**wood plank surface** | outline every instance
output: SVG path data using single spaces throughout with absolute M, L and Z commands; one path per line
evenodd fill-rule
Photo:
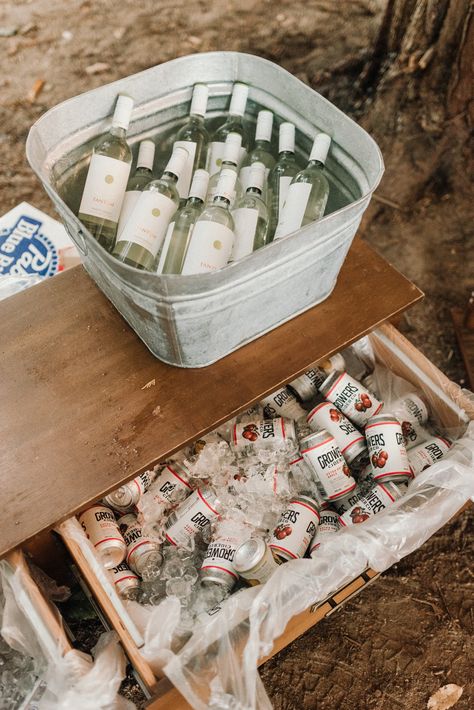
M 79 266 L 0 303 L 2 339 L 0 346 L 0 478 L 5 505 L 0 528 L 0 555 L 74 513 L 229 418 L 307 369 L 312 363 L 331 355 L 422 298 L 422 292 L 362 242 L 356 239 L 341 270 L 336 288 L 326 301 L 205 369 L 184 370 L 163 364 L 153 356 Z

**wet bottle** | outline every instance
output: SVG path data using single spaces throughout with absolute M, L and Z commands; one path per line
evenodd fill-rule
M 281 215 L 282 208 L 285 202 L 290 184 L 292 180 L 299 172 L 299 168 L 295 158 L 295 127 L 293 123 L 285 122 L 280 125 L 279 134 L 279 157 L 277 162 L 270 172 L 268 178 L 268 190 L 269 228 L 269 240 L 273 239 L 274 234 Z
M 113 250 L 113 255 L 119 260 L 136 268 L 150 271 L 154 269 L 156 257 L 163 243 L 168 226 L 179 205 L 179 197 L 176 186 L 179 176 L 185 165 L 189 155 L 186 150 L 180 147 L 176 147 L 160 179 L 151 181 L 141 194 Z
M 102 246 L 110 251 L 113 247 L 123 201 L 130 172 L 132 156 L 131 150 L 126 140 L 126 132 L 128 128 L 133 105 L 133 99 L 125 95 L 119 95 L 117 101 L 109 132 L 98 141 L 94 147 L 80 204 L 78 216 L 82 223 Z
M 234 224 L 230 209 L 230 204 L 235 188 L 236 172 L 228 169 L 223 169 L 220 174 L 217 192 L 211 205 L 205 208 L 198 219 L 193 230 L 183 265 L 181 274 L 190 274 L 211 272 L 226 266 L 231 254 L 234 240 Z
M 225 169 L 234 171 L 236 176 L 234 192 L 231 201 L 231 210 L 236 201 L 240 200 L 243 194 L 241 183 L 239 177 L 239 171 L 238 166 L 242 137 L 237 133 L 229 133 L 226 139 L 221 165 L 221 170 L 210 177 L 209 182 L 207 196 L 206 200 L 207 204 L 212 204 L 213 200 L 216 195 L 221 171 Z
M 274 237 L 274 240 L 284 237 L 304 226 L 323 217 L 329 193 L 329 184 L 324 173 L 324 166 L 332 139 L 326 134 L 320 133 L 315 138 L 307 167 L 298 173 L 293 179 L 289 187 L 288 192 Z
M 178 179 L 177 188 L 181 200 L 186 200 L 188 197 L 193 174 L 195 170 L 205 168 L 207 157 L 207 153 L 209 136 L 204 124 L 204 120 L 207 108 L 208 92 L 208 87 L 204 84 L 195 84 L 193 90 L 189 119 L 177 134 L 174 147 L 181 147 L 187 149 L 189 156 L 186 165 Z
M 248 95 L 248 85 L 241 83 L 235 83 L 233 87 L 232 96 L 227 120 L 217 129 L 212 138 L 210 146 L 208 161 L 208 170 L 211 176 L 218 172 L 221 167 L 226 139 L 229 133 L 238 133 L 241 137 L 241 147 L 239 152 L 238 167 L 240 168 L 246 156 L 249 144 L 249 139 L 248 134 L 243 122 Z
M 176 214 L 169 226 L 161 252 L 156 273 L 177 274 L 181 273 L 183 263 L 193 228 L 204 207 L 204 202 L 208 187 L 209 175 L 206 170 L 198 169 L 194 174 L 187 202 Z
M 273 122 L 273 112 L 266 110 L 262 110 L 258 114 L 255 138 L 255 145 L 253 149 L 246 158 L 240 171 L 239 176 L 243 190 L 246 191 L 250 183 L 250 171 L 252 164 L 256 162 L 263 163 L 266 170 L 265 174 L 264 193 L 266 193 L 266 179 L 270 170 L 275 166 L 275 159 L 272 154 L 271 149 L 271 141 Z
M 266 169 L 264 163 L 254 162 L 250 170 L 249 185 L 245 194 L 237 204 L 232 214 L 234 221 L 234 243 L 231 261 L 236 261 L 266 244 L 268 232 L 268 214 L 267 207 L 263 198 L 263 191 L 266 178 Z
M 153 166 L 155 151 L 155 145 L 153 141 L 149 140 L 140 141 L 136 169 L 128 182 L 123 202 L 117 231 L 117 235 L 120 235 L 138 200 L 141 193 L 153 178 Z

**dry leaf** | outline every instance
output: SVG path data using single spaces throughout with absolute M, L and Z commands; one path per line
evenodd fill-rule
M 30 103 L 34 103 L 40 94 L 44 87 L 45 83 L 44 79 L 37 79 L 28 93 L 27 99 Z
M 443 686 L 431 696 L 427 704 L 427 710 L 447 710 L 456 704 L 463 692 L 463 688 L 455 684 L 448 684 Z
M 141 388 L 142 390 L 152 388 L 150 387 L 155 386 L 156 382 L 155 378 L 147 383 Z

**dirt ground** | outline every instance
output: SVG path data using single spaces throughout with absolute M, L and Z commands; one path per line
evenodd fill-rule
M 386 0 L 220 0 L 131 1 L 93 0 L 0 1 L 0 147 L 3 159 L 0 174 L 0 209 L 2 213 L 24 199 L 52 214 L 50 202 L 25 160 L 24 145 L 29 127 L 46 109 L 71 96 L 183 54 L 220 49 L 252 52 L 281 64 L 318 90 L 319 77 L 345 58 L 361 53 L 373 42 Z M 472 688 L 468 684 L 473 629 L 473 576 L 467 563 L 474 517 L 471 512 L 454 522 L 327 621 L 318 625 L 265 665 L 261 675 L 277 710 L 290 710 L 297 707 L 322 710 L 424 708 L 431 693 L 446 683 L 456 683 L 466 688 L 455 708 L 472 708 Z M 473 239 L 466 226 L 472 223 L 472 204 L 444 183 L 434 183 L 413 208 L 389 206 L 375 196 L 362 236 L 427 293 L 425 301 L 411 310 L 400 326 L 410 339 L 454 380 L 464 385 L 465 377 L 450 320 L 449 307 L 465 304 L 472 283 Z M 46 82 L 38 96 L 31 94 L 37 79 Z M 345 109 L 344 84 L 342 75 L 340 105 Z M 382 182 L 377 195 L 390 199 Z M 128 688 L 137 699 L 139 694 L 129 681 Z

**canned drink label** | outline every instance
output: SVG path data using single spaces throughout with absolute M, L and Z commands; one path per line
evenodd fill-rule
M 415 424 L 418 423 L 420 426 L 428 421 L 429 413 L 425 403 L 419 396 L 411 392 L 410 394 L 400 398 L 393 402 L 391 409 L 397 418 L 406 420 Z
M 220 537 L 209 544 L 200 570 L 204 572 L 207 570 L 211 572 L 217 571 L 226 574 L 237 580 L 238 576 L 234 569 L 232 562 L 237 548 L 243 541 L 239 536 L 228 535 Z
M 308 448 L 302 449 L 301 452 L 305 460 L 313 470 L 318 478 L 325 493 L 325 498 L 331 500 L 345 496 L 352 491 L 356 487 L 356 483 L 337 445 L 333 436 L 329 435 L 327 439 Z
M 409 457 L 410 464 L 413 475 L 416 476 L 424 470 L 441 459 L 449 449 L 451 446 L 450 442 L 440 437 L 435 437 L 419 446 L 410 450 Z
M 340 374 L 327 391 L 324 392 L 324 396 L 330 401 L 354 423 L 362 427 L 366 425 L 368 420 L 382 409 L 383 403 L 378 401 L 373 394 L 369 393 L 362 385 L 345 372 Z
M 417 422 L 408 421 L 400 418 L 400 422 L 404 439 L 406 450 L 411 449 L 423 443 L 429 439 L 431 435 L 424 427 Z
M 373 470 L 373 476 L 376 481 L 384 479 L 407 479 L 412 476 L 400 423 L 394 419 L 389 421 L 368 422 L 365 430 L 370 459 Z
M 153 493 L 154 499 L 158 504 L 170 506 L 182 499 L 183 493 L 187 495 L 192 492 L 192 488 L 183 477 L 180 473 L 178 467 L 172 464 L 168 464 L 163 468 L 155 482 L 153 489 Z
M 131 481 L 130 485 L 136 486 L 138 492 L 140 497 L 147 491 L 151 484 L 156 478 L 156 473 L 153 471 L 146 471 Z
M 313 555 L 319 547 L 321 543 L 338 532 L 340 528 L 339 516 L 336 512 L 329 510 L 325 510 L 320 512 L 320 520 L 314 537 L 310 546 L 310 555 L 313 556 Z
M 232 439 L 235 448 L 243 448 L 250 445 L 261 447 L 276 445 L 285 443 L 289 438 L 294 439 L 294 429 L 291 422 L 285 421 L 281 416 L 274 419 L 262 420 L 255 419 L 253 422 L 244 422 L 235 424 L 233 428 L 233 435 Z
M 300 418 L 305 415 L 305 411 L 301 407 L 292 393 L 287 387 L 282 387 L 260 401 L 264 409 L 264 415 L 266 419 L 271 419 L 277 417 L 282 417 L 295 420 Z
M 239 571 L 238 574 L 251 586 L 255 586 L 266 583 L 268 580 L 279 566 L 281 562 L 274 557 L 269 546 L 265 544 L 264 549 L 264 553 L 257 563 L 252 566 L 247 570 Z
M 296 391 L 300 398 L 304 401 L 311 399 L 319 390 L 319 388 L 327 377 L 329 375 L 321 369 L 317 368 L 313 368 L 308 370 L 290 383 L 291 387 Z
M 121 517 L 118 521 L 119 528 L 127 546 L 126 561 L 131 567 L 135 567 L 137 559 L 140 555 L 153 549 L 157 549 L 158 545 L 157 541 L 143 535 L 142 529 L 135 516 L 130 514 Z
M 365 438 L 357 428 L 333 405 L 329 402 L 323 402 L 315 407 L 310 413 L 307 418 L 309 425 L 316 430 L 326 430 L 334 437 L 342 455 L 349 463 L 357 457 L 365 447 Z
M 79 213 L 118 223 L 131 167 L 129 163 L 103 155 L 93 154 L 91 158 L 80 206 Z
M 372 517 L 391 505 L 396 499 L 392 492 L 388 487 L 383 484 L 377 484 L 375 488 L 358 501 L 354 506 L 343 514 L 340 518 L 340 524 L 344 527 L 354 524 L 359 524 L 364 522 L 371 517 Z
M 112 573 L 113 577 L 113 581 L 115 585 L 125 582 L 127 580 L 134 580 L 137 582 L 140 580 L 136 573 L 131 570 L 125 562 L 123 562 L 115 567 L 111 568 L 110 572 Z
M 95 548 L 114 541 L 124 544 L 123 538 L 121 534 L 114 515 L 112 511 L 104 506 L 94 506 L 80 515 L 78 519 L 88 538 Z
M 310 543 L 316 532 L 319 521 L 319 513 L 307 502 L 297 499 L 290 502 L 286 509 L 282 514 L 269 543 L 269 547 L 278 555 L 295 559 L 303 557 Z
M 363 498 L 363 493 L 357 488 L 346 496 L 342 498 L 336 500 L 331 502 L 339 516 L 343 515 L 347 511 L 353 507 L 357 502 Z M 374 483 L 375 486 L 375 480 Z
M 197 489 L 188 499 L 181 504 L 178 509 L 169 516 L 165 524 L 166 534 L 166 538 L 172 545 L 186 545 L 189 539 L 201 531 L 213 521 L 219 518 L 219 513 L 205 497 L 200 489 Z

